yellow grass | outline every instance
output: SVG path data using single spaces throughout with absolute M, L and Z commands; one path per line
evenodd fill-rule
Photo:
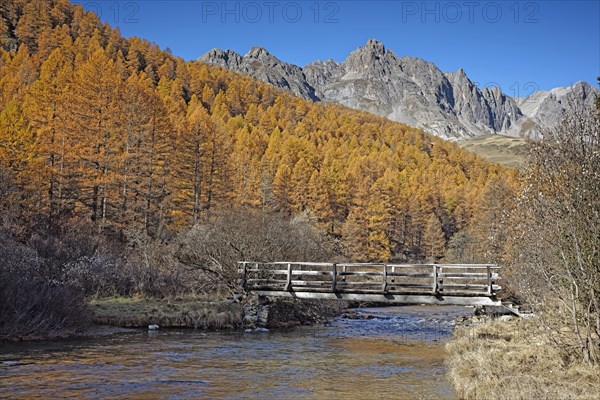
M 461 398 L 472 399 L 516 400 L 521 399 L 533 400 L 538 399 L 563 399 L 600 400 L 600 367 L 591 367 L 571 357 L 554 344 L 537 321 L 531 320 L 516 320 L 507 322 L 491 321 L 473 328 L 457 328 L 455 336 L 446 346 L 449 357 L 449 378 Z
M 475 153 L 489 161 L 504 165 L 509 167 L 520 168 L 524 165 L 528 150 L 527 140 L 523 138 L 519 138 L 500 135 L 488 135 L 475 137 L 457 142 L 457 144 L 466 149 Z
M 119 298 L 110 298 L 93 300 L 91 306 L 93 313 L 93 322 L 98 324 L 125 327 L 145 327 L 151 324 L 157 324 L 162 327 L 181 328 L 216 329 L 233 328 L 240 324 L 242 317 L 242 305 L 228 302 L 210 302 L 200 299 L 193 298 L 185 299 Z

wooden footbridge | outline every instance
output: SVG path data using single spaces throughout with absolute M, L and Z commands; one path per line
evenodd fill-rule
M 353 263 L 275 262 L 271 263 L 241 261 L 238 270 L 241 276 L 241 284 L 245 290 L 254 292 L 261 296 L 291 297 L 305 299 L 333 299 L 390 303 L 489 306 L 500 306 L 501 302 L 496 297 L 496 293 L 502 288 L 495 283 L 500 279 L 498 266 L 489 264 L 389 264 Z

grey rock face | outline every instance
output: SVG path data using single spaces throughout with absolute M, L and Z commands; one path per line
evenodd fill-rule
M 323 98 L 323 95 L 320 89 L 327 86 L 329 84 L 340 74 L 341 65 L 330 58 L 328 61 L 318 61 L 311 63 L 304 67 L 303 71 L 306 77 L 308 84 L 315 88 L 315 92 L 318 98 Z
M 582 80 L 570 86 L 557 88 L 547 91 L 538 91 L 527 97 L 523 98 L 517 99 L 517 103 L 527 118 L 529 123 L 525 133 L 528 136 L 536 137 L 542 134 L 543 130 L 559 122 L 567 109 L 573 107 L 578 108 L 589 107 L 593 106 L 597 96 L 600 96 L 600 91 Z
M 578 104 L 593 101 L 595 89 L 582 82 L 567 88 L 554 89 L 548 92 L 536 93 L 524 99 L 514 99 L 504 94 L 497 88 L 479 88 L 470 80 L 462 69 L 449 73 L 444 73 L 432 63 L 416 58 L 406 56 L 399 58 L 381 43 L 371 39 L 366 45 L 355 50 L 341 63 L 332 60 L 312 62 L 303 68 L 282 62 L 260 47 L 253 48 L 243 57 L 233 51 L 211 50 L 198 60 L 247 74 L 307 99 L 337 103 L 353 108 L 366 111 L 421 128 L 442 138 L 457 139 L 488 134 L 506 134 L 515 136 L 531 134 L 538 127 L 554 123 L 564 113 L 565 99 Z
M 317 101 L 320 99 L 316 97 L 314 88 L 308 83 L 304 74 L 300 67 L 282 62 L 272 55 L 262 47 L 254 47 L 243 57 L 236 53 L 230 50 L 225 51 L 218 49 L 211 50 L 197 60 L 226 68 L 252 76 L 262 81 L 283 89 L 288 90 L 297 96 Z
M 208 52 L 199 58 L 199 60 L 205 62 L 233 70 L 239 71 L 243 62 L 243 58 L 237 53 L 231 50 L 224 51 L 220 49 L 213 49 Z

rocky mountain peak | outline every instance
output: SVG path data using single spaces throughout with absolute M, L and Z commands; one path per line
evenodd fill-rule
M 332 102 L 384 116 L 390 119 L 416 126 L 443 138 L 458 139 L 487 134 L 534 135 L 537 128 L 553 123 L 562 115 L 567 103 L 585 104 L 592 102 L 599 91 L 585 82 L 579 82 L 571 86 L 544 92 L 537 92 L 527 98 L 517 99 L 506 95 L 498 88 L 478 88 L 468 77 L 463 69 L 444 73 L 434 64 L 419 58 L 404 56 L 399 58 L 376 39 L 369 39 L 365 45 L 356 49 L 341 63 L 332 60 L 312 62 L 303 68 L 281 61 L 261 47 L 252 47 L 244 57 L 230 50 L 225 51 L 213 49 L 198 59 L 200 61 L 218 65 L 249 75 L 299 96 L 310 100 Z
M 468 77 L 463 69 L 459 68 L 456 72 L 448 72 L 444 74 L 445 76 L 453 87 L 462 87 L 470 90 L 474 88 L 475 86 Z
M 454 72 L 450 72 L 446 74 L 449 78 L 450 79 L 456 81 L 465 81 L 469 80 L 463 68 L 459 68 L 458 70 Z
M 209 51 L 202 56 L 198 59 L 199 61 L 206 62 L 211 64 L 218 65 L 222 67 L 231 69 L 236 66 L 240 65 L 242 61 L 242 56 L 235 52 L 236 51 L 228 50 L 224 51 L 216 48 Z
M 247 58 L 252 58 L 259 59 L 264 58 L 273 57 L 265 48 L 258 46 L 254 46 L 256 47 L 253 47 L 248 51 L 244 57 Z
M 252 76 L 262 81 L 283 89 L 287 90 L 300 97 L 306 98 L 317 101 L 319 100 L 314 88 L 308 83 L 301 67 L 283 62 L 278 59 L 262 47 L 257 46 L 250 49 L 243 57 L 236 53 L 229 50 L 225 52 L 221 50 L 215 49 L 208 52 L 199 58 L 198 61 L 220 66 Z
M 543 130 L 560 122 L 566 111 L 570 107 L 574 106 L 579 108 L 588 107 L 594 107 L 596 96 L 600 96 L 600 91 L 584 81 L 579 81 L 572 85 L 564 87 L 560 87 L 547 91 L 538 91 L 527 97 L 516 99 L 519 107 L 532 123 L 529 124 L 529 128 L 525 135 L 534 137 L 543 135 Z
M 384 44 L 374 39 L 369 39 L 364 47 L 362 47 L 363 50 L 377 55 L 382 56 L 385 54 L 386 50 Z
M 356 58 L 365 59 L 380 59 L 386 55 L 386 50 L 384 44 L 374 39 L 369 39 L 365 46 L 359 47 L 348 56 L 348 59 Z
M 385 49 L 384 44 L 374 39 L 370 39 L 365 46 L 360 47 L 350 53 L 342 65 L 347 73 L 351 73 L 360 74 L 364 73 L 375 79 L 390 73 L 393 66 L 397 64 L 397 56 L 390 51 Z

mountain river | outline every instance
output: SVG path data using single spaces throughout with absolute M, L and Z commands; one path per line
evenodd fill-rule
M 191 330 L 138 330 L 106 336 L 53 341 L 0 344 L 0 398 L 80 398 L 145 399 L 159 398 L 176 399 L 200 398 L 213 399 L 455 399 L 456 395 L 445 377 L 444 343 L 451 336 L 456 316 L 471 314 L 469 308 L 446 306 L 405 306 L 382 308 L 363 308 L 334 319 L 325 325 L 295 328 L 287 331 L 253 332 L 203 332 Z

